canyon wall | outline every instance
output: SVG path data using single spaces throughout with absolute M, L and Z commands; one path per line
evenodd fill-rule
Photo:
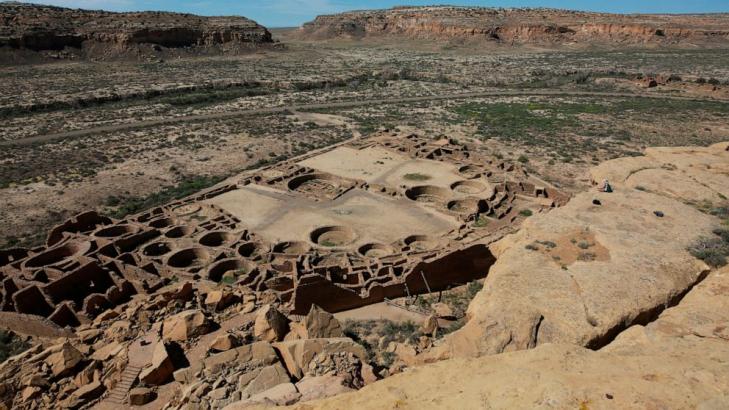
M 664 44 L 701 44 L 712 43 L 729 45 L 729 14 L 685 15 L 624 15 L 580 12 L 546 9 L 500 9 L 449 7 L 404 7 L 385 10 L 351 12 L 334 15 L 319 16 L 313 21 L 302 26 L 300 34 L 303 38 L 316 40 L 340 38 L 355 39 L 378 36 L 402 36 L 418 39 L 445 40 L 481 40 L 509 44 L 527 44 L 612 43 L 643 44 L 647 43 Z
M 122 54 L 126 51 L 133 50 L 143 45 L 158 51 L 162 48 L 188 48 L 206 51 L 214 47 L 224 51 L 250 49 L 273 42 L 271 34 L 266 28 L 249 19 L 242 17 L 203 17 L 187 14 L 151 12 L 117 13 L 102 11 L 81 10 L 15 3 L 0 3 L 0 47 L 6 51 L 17 50 L 38 52 L 65 51 L 93 58 Z

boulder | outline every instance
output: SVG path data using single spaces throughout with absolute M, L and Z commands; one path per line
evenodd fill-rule
M 99 381 L 94 381 L 82 387 L 75 391 L 72 395 L 73 398 L 82 403 L 97 399 L 103 394 L 106 389 L 104 385 Z
M 295 385 L 301 396 L 301 401 L 307 401 L 325 398 L 353 391 L 355 390 L 344 385 L 344 378 L 338 376 L 324 375 L 326 376 L 309 377 L 305 377 Z
M 94 320 L 94 324 L 98 325 L 105 322 L 115 318 L 119 316 L 118 312 L 112 309 L 108 309 L 98 315 Z
M 408 344 L 396 342 L 390 342 L 387 348 L 387 352 L 394 353 L 403 363 L 407 365 L 411 365 L 415 364 L 417 352 L 414 347 Z
M 424 320 L 419 330 L 424 334 L 431 335 L 435 336 L 439 326 L 437 315 L 431 314 Z
M 311 308 L 304 321 L 307 339 L 339 337 L 343 337 L 342 327 L 337 319 L 330 313 L 325 311 L 316 305 L 312 305 Z
M 289 341 L 303 339 L 307 339 L 308 337 L 306 327 L 304 322 L 290 322 L 289 325 L 290 331 L 285 335 L 284 341 Z
M 77 335 L 82 342 L 87 343 L 93 342 L 96 338 L 102 334 L 104 332 L 100 329 L 86 329 L 88 330 L 78 331 L 76 333 Z
M 297 379 L 301 379 L 312 360 L 319 354 L 351 353 L 364 363 L 368 357 L 364 347 L 347 338 L 328 338 L 326 339 L 311 339 L 287 341 L 276 343 L 274 345 L 290 374 Z
M 250 313 L 254 311 L 256 307 L 255 302 L 247 302 L 245 303 L 240 305 L 238 310 L 240 314 L 245 314 Z
M 23 381 L 23 385 L 26 386 L 46 388 L 49 387 L 49 383 L 47 379 L 41 375 L 37 374 L 34 374 L 27 377 Z
M 144 369 L 139 376 L 140 381 L 148 385 L 160 385 L 165 384 L 170 381 L 175 370 L 174 365 L 163 342 L 158 342 L 153 351 L 152 364 Z
M 83 355 L 68 342 L 64 342 L 62 345 L 58 346 L 57 350 L 46 358 L 45 361 L 50 367 L 54 377 L 65 377 L 72 373 L 72 372 L 83 359 Z
M 257 313 L 254 325 L 254 335 L 259 339 L 263 341 L 273 342 L 283 340 L 289 329 L 288 319 L 273 306 L 269 304 L 261 308 Z
M 219 336 L 214 339 L 209 346 L 209 350 L 220 352 L 229 350 L 241 344 L 238 338 L 231 334 L 227 333 Z
M 75 385 L 79 388 L 89 384 L 94 381 L 98 381 L 100 378 L 100 372 L 98 369 L 98 362 L 92 362 L 82 370 L 77 373 L 73 380 Z
M 126 340 L 131 334 L 131 330 L 132 326 L 131 322 L 127 320 L 116 320 L 105 330 L 104 334 L 105 338 L 109 340 L 122 341 Z
M 240 410 L 248 408 L 252 406 L 264 404 L 280 406 L 293 404 L 302 396 L 291 382 L 287 383 L 281 384 L 261 393 L 255 395 L 246 400 L 230 404 L 223 409 L 226 410 Z
M 124 349 L 124 345 L 115 341 L 110 343 L 106 343 L 99 349 L 94 352 L 91 356 L 92 359 L 100 361 L 106 361 L 115 356 L 119 354 Z
M 188 301 L 192 300 L 194 293 L 193 286 L 191 282 L 186 282 L 178 288 L 172 291 L 163 293 L 163 297 L 166 303 L 175 300 Z
M 213 390 L 208 393 L 207 396 L 208 399 L 216 400 L 220 400 L 225 398 L 228 394 L 227 388 L 225 387 L 220 387 L 218 388 Z
M 21 392 L 20 400 L 23 404 L 36 399 L 41 396 L 43 389 L 35 386 L 29 386 L 24 388 Z
M 185 341 L 191 338 L 199 336 L 207 333 L 212 329 L 212 324 L 205 314 L 199 310 L 187 310 L 170 317 L 164 321 L 162 329 L 162 336 L 164 341 Z
M 129 393 L 129 404 L 135 406 L 139 406 L 144 405 L 153 401 L 156 397 L 156 393 L 152 390 L 148 388 L 140 387 L 136 387 L 138 388 L 131 389 Z
M 236 295 L 227 290 L 213 290 L 208 293 L 204 302 L 206 307 L 211 310 L 216 311 L 224 310 L 227 307 L 234 303 L 236 299 Z
M 181 383 L 191 383 L 195 378 L 195 374 L 204 370 L 213 374 L 218 373 L 231 366 L 231 363 L 242 364 L 252 369 L 260 367 L 264 367 L 275 363 L 279 361 L 277 354 L 270 343 L 266 342 L 256 342 L 251 344 L 245 345 L 219 353 L 210 356 L 202 360 L 191 362 L 190 367 L 174 372 L 174 379 Z
M 283 383 L 288 383 L 291 381 L 285 368 L 279 363 L 274 364 L 260 369 L 255 378 L 250 381 L 246 386 L 243 392 L 251 396 L 270 389 Z
M 455 317 L 452 308 L 448 305 L 444 303 L 436 303 L 432 305 L 432 307 L 435 314 L 438 318 L 449 319 L 455 319 Z
M 368 385 L 375 382 L 379 379 L 374 370 L 372 366 L 364 362 L 363 361 L 361 368 L 361 375 L 364 385 Z

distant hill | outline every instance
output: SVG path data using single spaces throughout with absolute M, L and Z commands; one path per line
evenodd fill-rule
M 118 57 L 153 58 L 164 51 L 175 53 L 223 53 L 250 50 L 273 42 L 270 31 L 254 21 L 243 17 L 203 17 L 187 14 L 160 12 L 143 12 L 121 13 L 73 9 L 3 1 L 0 5 L 0 49 L 5 57 L 22 59 L 32 57 L 34 53 L 47 57 L 62 58 L 87 58 L 106 59 Z
M 419 39 L 444 40 L 456 39 L 477 40 L 509 45 L 528 44 L 542 45 L 579 43 L 590 44 L 654 44 L 658 45 L 695 44 L 729 45 L 729 14 L 665 15 L 627 15 L 546 9 L 502 9 L 440 6 L 436 7 L 401 7 L 385 10 L 359 11 L 320 16 L 300 28 L 299 37 L 312 40 L 333 39 L 361 39 L 369 37 L 395 36 Z

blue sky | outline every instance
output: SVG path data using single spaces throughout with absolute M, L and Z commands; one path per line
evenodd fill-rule
M 101 9 L 115 11 L 159 10 L 185 12 L 203 15 L 241 15 L 251 18 L 268 27 L 296 26 L 313 19 L 316 15 L 335 13 L 349 10 L 387 8 L 398 5 L 414 5 L 447 4 L 441 0 L 424 1 L 406 0 L 374 0 L 370 1 L 358 0 L 37 0 L 32 2 L 77 8 Z M 729 12 L 729 0 L 503 0 L 499 1 L 481 0 L 455 0 L 449 4 L 491 7 L 543 7 L 623 13 L 686 13 Z

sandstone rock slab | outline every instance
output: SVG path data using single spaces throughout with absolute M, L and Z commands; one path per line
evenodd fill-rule
M 254 334 L 259 340 L 273 342 L 283 340 L 289 329 L 288 319 L 282 314 L 272 305 L 267 305 L 259 309 L 257 313 L 254 325 Z
M 140 381 L 148 385 L 163 385 L 170 381 L 175 370 L 174 365 L 163 342 L 158 342 L 155 347 L 153 353 L 153 357 L 151 365 L 143 369 L 139 377 Z
M 204 313 L 198 310 L 187 310 L 166 319 L 163 324 L 162 331 L 162 336 L 165 341 L 185 341 L 191 338 L 208 333 L 211 329 L 211 323 Z

